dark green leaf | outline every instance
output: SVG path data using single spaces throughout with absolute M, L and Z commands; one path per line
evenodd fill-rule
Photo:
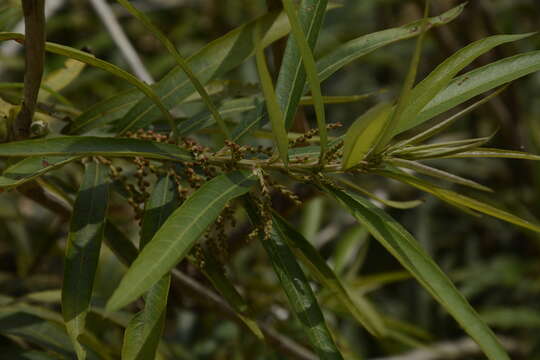
M 86 137 L 68 136 L 60 137 L 12 142 L 0 144 L 0 156 L 7 157 L 46 156 L 95 156 L 99 155 L 117 157 L 129 157 L 140 156 L 148 158 L 178 161 L 189 161 L 193 159 L 190 153 L 183 149 L 171 144 L 133 139 L 121 138 Z
M 74 207 L 67 244 L 64 271 L 64 278 L 62 292 L 62 311 L 67 330 L 76 350 L 78 359 L 86 359 L 86 351 L 79 342 L 79 336 L 84 333 L 86 316 L 90 306 L 93 286 L 101 244 L 104 234 L 105 220 L 108 204 L 108 167 L 91 161 L 86 164 L 84 177 Z
M 407 269 L 432 296 L 448 311 L 479 345 L 490 360 L 509 360 L 508 356 L 493 333 L 481 320 L 478 315 L 447 277 L 422 249 L 414 238 L 403 227 L 387 214 L 365 199 L 342 191 L 327 185 L 321 185 L 324 190 L 352 213 L 355 218 L 366 227 L 371 234 Z
M 296 258 L 300 259 L 314 277 L 329 291 L 331 296 L 336 298 L 363 327 L 375 336 L 384 336 L 386 330 L 382 319 L 375 309 L 367 305 L 366 301 L 361 302 L 352 297 L 349 292 L 319 253 L 310 243 L 278 214 L 274 214 L 273 219 L 273 223 L 278 236 L 292 251 Z
M 121 308 L 141 295 L 187 255 L 189 251 L 204 231 L 218 216 L 227 203 L 229 201 L 248 192 L 255 182 L 251 173 L 243 171 L 236 171 L 228 174 L 221 175 L 206 183 L 187 199 L 167 220 L 131 266 L 107 304 L 107 310 L 111 311 Z

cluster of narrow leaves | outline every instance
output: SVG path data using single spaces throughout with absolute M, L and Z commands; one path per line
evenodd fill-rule
M 159 40 L 178 64 L 152 87 L 122 69 L 88 53 L 59 44 L 45 43 L 46 51 L 67 57 L 66 68 L 42 82 L 43 101 L 50 97 L 63 99 L 58 92 L 79 74 L 84 64 L 102 69 L 134 85 L 134 89 L 106 99 L 71 119 L 61 132 L 34 139 L 0 144 L 0 155 L 10 162 L 0 177 L 0 188 L 10 190 L 34 181 L 43 186 L 47 184 L 40 176 L 74 161 L 83 164 L 84 174 L 73 209 L 66 249 L 61 313 L 73 348 L 80 360 L 100 353 L 100 342 L 86 330 L 85 320 L 91 306 L 93 284 L 102 240 L 106 240 L 120 259 L 130 267 L 106 305 L 107 314 L 114 313 L 143 297 L 145 303 L 127 324 L 121 353 L 122 359 L 150 359 L 156 353 L 163 329 L 172 270 L 185 259 L 201 270 L 242 321 L 262 341 L 268 340 L 244 297 L 236 289 L 221 269 L 227 261 L 227 234 L 236 217 L 233 205 L 246 210 L 254 229 L 250 238 L 259 239 L 314 352 L 322 359 L 343 358 L 303 269 L 338 301 L 374 337 L 390 336 L 385 323 L 375 306 L 364 297 L 354 294 L 311 243 L 273 209 L 273 194 L 280 192 L 298 204 L 298 198 L 280 183 L 285 175 L 291 181 L 312 185 L 349 212 L 420 283 L 480 346 L 490 360 L 509 359 L 503 347 L 462 295 L 405 228 L 365 198 L 375 196 L 361 188 L 362 176 L 369 173 L 393 179 L 428 193 L 468 213 L 483 213 L 539 233 L 539 226 L 496 207 L 445 188 L 436 179 L 482 191 L 492 191 L 485 186 L 421 162 L 425 160 L 443 158 L 496 157 L 539 160 L 540 156 L 485 147 L 490 137 L 433 143 L 432 138 L 502 91 L 501 86 L 540 69 L 540 51 L 517 54 L 457 76 L 477 58 L 499 45 L 524 39 L 532 34 L 491 36 L 474 42 L 455 53 L 415 85 L 416 73 L 424 36 L 431 28 L 453 21 L 464 10 L 464 4 L 435 17 L 426 17 L 414 23 L 361 36 L 315 60 L 313 52 L 329 4 L 323 0 L 302 0 L 297 7 L 292 0 L 283 0 L 283 12 L 268 13 L 232 31 L 185 59 L 149 19 L 126 0 L 117 0 Z M 418 36 L 418 42 L 398 100 L 380 103 L 359 116 L 343 137 L 330 138 L 327 131 L 337 126 L 325 121 L 324 104 L 357 101 L 369 96 L 324 97 L 319 84 L 352 61 L 392 43 Z M 210 84 L 254 55 L 256 59 L 261 91 L 246 91 L 248 95 L 214 104 Z M 133 208 L 140 226 L 140 242 L 138 251 L 106 217 L 110 192 L 118 192 Z M 317 127 L 296 138 L 289 132 L 299 105 L 314 105 Z M 266 61 L 264 49 L 290 32 L 275 86 Z M 200 100 L 208 109 L 190 119 L 179 121 L 171 110 L 180 103 Z M 410 131 L 396 140 L 398 136 L 490 90 L 494 91 L 455 114 L 421 131 Z M 221 135 L 209 148 L 184 137 L 197 136 L 216 127 Z M 256 134 L 269 121 L 274 147 L 269 149 L 258 146 Z M 17 106 L 2 102 L 0 111 L 5 123 L 12 119 Z M 245 115 L 232 131 L 224 119 L 232 114 Z M 24 35 L 2 32 L 0 39 L 24 42 Z M 0 329 L 1 333 L 26 336 L 8 325 Z M 164 119 L 160 133 L 143 130 Z M 54 346 L 55 352 L 69 353 L 70 345 Z M 31 317 L 41 316 L 24 308 L 12 308 Z M 55 319 L 48 319 L 46 325 L 53 328 Z M 126 157 L 132 164 L 121 169 Z

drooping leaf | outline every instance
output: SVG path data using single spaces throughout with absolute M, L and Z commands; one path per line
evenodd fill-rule
M 51 156 L 98 156 L 130 157 L 139 156 L 149 158 L 176 161 L 189 161 L 193 159 L 191 154 L 185 150 L 171 144 L 124 138 L 112 138 L 94 137 L 64 136 L 59 137 L 4 143 L 0 144 L 0 155 L 4 157 Z
M 343 359 L 331 336 L 326 324 L 321 310 L 310 286 L 302 270 L 298 264 L 293 254 L 287 245 L 282 240 L 273 226 L 270 236 L 261 236 L 260 239 L 268 255 L 270 261 L 293 310 L 300 322 L 312 347 L 320 359 Z M 262 221 L 255 207 L 250 201 L 246 201 L 245 204 L 247 213 L 251 220 L 255 224 L 260 225 Z
M 274 140 L 281 158 L 284 164 L 288 164 L 288 139 L 282 112 L 277 101 L 276 95 L 273 84 L 272 79 L 267 66 L 265 56 L 263 50 L 265 49 L 261 46 L 260 31 L 257 25 L 254 32 L 255 51 L 257 68 L 260 82 L 266 102 L 266 107 L 272 127 L 272 132 L 274 136 Z
M 344 141 L 343 149 L 342 168 L 347 169 L 359 164 L 376 144 L 379 137 L 384 129 L 385 124 L 391 117 L 392 108 L 390 104 L 386 103 L 380 103 L 369 110 L 357 119 L 355 121 L 347 131 Z
M 291 31 L 299 51 L 301 60 L 304 67 L 309 86 L 313 97 L 316 116 L 319 132 L 321 152 L 320 155 L 320 162 L 323 163 L 325 154 L 327 149 L 327 133 L 324 106 L 321 90 L 320 83 L 312 50 L 317 39 L 318 34 L 327 5 L 327 0 L 316 0 L 312 6 L 304 9 L 300 8 L 298 12 L 302 15 L 298 15 L 292 0 L 282 0 L 283 5 L 291 26 Z M 310 20 L 316 28 L 309 27 L 305 30 L 301 27 L 303 25 L 299 19 L 300 16 Z M 294 94 L 287 92 L 280 94 L 281 98 L 289 99 L 290 103 Z M 291 108 L 294 113 L 301 93 L 297 91 L 298 96 L 291 105 L 295 106 Z M 303 83 L 292 84 L 298 88 L 292 91 L 302 89 Z M 283 62 L 282 66 L 290 66 L 293 64 Z M 307 30 L 312 35 L 308 40 Z M 305 4 L 312 1 L 304 1 Z M 317 20 L 321 22 L 316 23 Z
M 77 160 L 80 157 L 75 157 L 67 155 L 65 156 L 51 156 L 29 157 L 18 162 L 6 168 L 0 177 L 0 188 L 16 187 L 26 182 L 34 179 L 48 172 L 58 168 L 70 162 Z
M 519 40 L 532 34 L 522 34 L 520 35 L 497 35 L 482 39 L 472 43 L 458 51 L 442 63 L 414 88 L 411 97 L 411 101 L 402 114 L 393 133 L 395 135 L 420 124 L 432 117 L 474 96 L 532 72 L 540 69 L 540 64 L 538 60 L 540 54 L 528 53 L 501 60 L 460 76 L 450 83 L 454 76 L 479 56 L 499 45 Z
M 506 211 L 478 200 L 466 196 L 447 189 L 442 188 L 438 186 L 399 171 L 385 170 L 381 171 L 378 171 L 379 174 L 393 178 L 429 193 L 453 205 L 459 205 L 491 216 L 533 231 L 540 232 L 540 225 L 538 225 L 523 219 Z
M 359 196 L 342 191 L 327 185 L 322 185 L 323 190 L 333 197 L 349 211 L 419 282 L 456 320 L 463 328 L 479 345 L 490 360 L 510 360 L 504 349 L 490 329 L 483 323 L 478 315 L 443 272 L 424 251 L 410 233 L 386 213 Z
M 207 227 L 214 221 L 225 206 L 227 202 L 249 191 L 254 184 L 253 175 L 244 171 L 237 171 L 221 175 L 206 183 L 187 199 L 166 221 L 152 239 L 145 247 L 131 266 L 107 304 L 107 310 L 111 311 L 118 309 L 132 301 L 142 294 L 187 255 L 189 251 Z
M 57 54 L 62 55 L 101 69 L 117 77 L 119 77 L 129 82 L 145 94 L 164 117 L 168 120 L 174 133 L 176 130 L 174 119 L 162 102 L 160 98 L 149 85 L 138 79 L 138 78 L 117 66 L 96 57 L 89 53 L 66 46 L 48 42 L 45 45 L 45 50 Z M 23 34 L 11 33 L 0 33 L 0 41 L 7 40 L 15 40 L 19 42 L 23 42 L 25 38 Z
M 93 286 L 101 244 L 104 234 L 105 220 L 108 204 L 108 167 L 91 161 L 86 164 L 85 169 L 84 179 L 75 202 L 66 249 L 64 272 L 64 278 L 62 290 L 62 311 L 67 330 L 75 348 L 79 360 L 86 359 L 86 351 L 78 339 L 85 331 L 86 316 L 90 306 Z
M 122 349 L 122 359 L 129 360 L 155 359 L 158 344 L 164 327 L 166 308 L 170 282 L 170 274 L 165 274 L 157 283 L 153 285 L 145 296 L 145 306 L 131 320 L 125 331 Z M 164 176 L 158 180 L 145 206 L 141 227 L 140 244 L 141 251 L 147 245 L 154 235 L 174 210 L 179 202 L 176 185 L 171 176 Z
M 280 216 L 274 212 L 273 217 L 273 222 L 276 232 L 279 237 L 291 250 L 296 257 L 308 268 L 310 272 L 329 292 L 334 297 L 341 303 L 356 320 L 372 334 L 379 337 L 384 336 L 386 330 L 382 319 L 375 309 L 370 306 L 365 302 L 356 301 L 330 267 L 315 248 L 308 241 Z

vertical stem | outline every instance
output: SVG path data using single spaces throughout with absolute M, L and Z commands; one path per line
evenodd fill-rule
M 44 0 L 22 0 L 22 4 L 25 21 L 25 30 L 26 34 L 25 43 L 25 65 L 24 88 L 24 96 L 21 109 L 12 125 L 12 137 L 15 141 L 30 137 L 30 127 L 34 113 L 43 73 L 44 60 L 45 34 L 45 25 Z

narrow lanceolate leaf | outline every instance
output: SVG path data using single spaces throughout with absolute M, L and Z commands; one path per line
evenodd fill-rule
M 177 130 L 174 124 L 174 119 L 162 102 L 158 95 L 154 92 L 153 88 L 133 75 L 115 65 L 98 58 L 89 53 L 63 45 L 47 42 L 45 45 L 45 50 L 57 54 L 71 58 L 101 69 L 117 77 L 119 77 L 129 82 L 136 87 L 150 99 L 160 112 L 169 122 L 172 127 L 173 132 Z M 0 33 L 0 40 L 15 40 L 19 42 L 23 42 L 25 38 L 24 35 L 15 33 Z
M 339 46 L 328 54 L 324 56 L 317 61 L 317 65 L 319 76 L 321 81 L 326 79 L 347 64 L 380 48 L 396 42 L 418 36 L 422 31 L 419 20 L 400 27 L 388 29 L 365 35 L 352 40 Z M 462 13 L 465 3 L 437 16 L 433 17 L 427 19 L 426 30 L 430 28 L 447 24 L 456 18 Z
M 376 140 L 375 151 L 378 152 L 391 140 L 393 132 L 399 122 L 402 115 L 407 107 L 410 106 L 411 101 L 415 101 L 411 98 L 412 92 L 412 88 L 416 80 L 417 71 L 420 61 L 421 53 L 426 32 L 427 24 L 427 19 L 429 12 L 430 1 L 425 1 L 424 17 L 420 24 L 421 30 L 421 34 L 417 39 L 415 49 L 409 65 L 409 68 L 406 76 L 403 82 L 402 88 L 395 109 L 384 124 L 383 128 Z
M 185 201 L 165 222 L 149 243 L 145 247 L 129 269 L 116 290 L 108 302 L 107 309 L 111 311 L 116 310 L 126 305 L 141 295 L 187 255 L 189 251 L 205 230 L 218 216 L 228 202 L 233 199 L 248 192 L 255 183 L 254 177 L 251 173 L 243 171 L 236 171 L 221 175 L 206 183 Z
M 74 207 L 67 244 L 64 271 L 64 278 L 62 290 L 62 311 L 67 330 L 74 345 L 79 360 L 86 358 L 86 352 L 77 338 L 84 333 L 86 315 L 89 309 L 93 285 L 101 244 L 104 234 L 104 230 L 108 201 L 108 167 L 94 162 L 88 162 L 85 167 L 84 179 L 78 194 Z
M 342 164 L 342 169 L 348 169 L 360 163 L 366 156 L 377 142 L 378 139 L 384 129 L 386 122 L 390 119 L 392 111 L 391 105 L 387 103 L 380 103 L 369 110 L 357 119 L 355 121 L 348 130 L 345 136 L 344 142 Z
M 463 296 L 459 292 L 448 278 L 419 245 L 409 232 L 386 213 L 365 199 L 323 184 L 323 189 L 351 212 L 354 217 L 367 228 L 370 233 L 416 278 L 419 282 L 456 320 L 463 328 L 479 345 L 490 360 L 509 360 L 508 356 L 491 330 L 483 323 L 478 315 Z
M 418 115 L 415 121 L 408 124 L 403 124 L 399 128 L 399 132 L 407 130 L 414 126 L 418 125 L 478 95 L 529 74 L 540 70 L 540 51 L 534 51 L 506 58 L 492 63 L 471 71 L 455 78 L 451 83 L 426 105 Z
M 285 35 L 289 32 L 290 27 L 285 16 L 279 13 L 270 13 L 234 30 L 209 44 L 187 60 L 189 66 L 202 85 L 228 72 L 242 63 L 254 53 L 255 47 L 253 40 L 253 33 L 255 26 L 259 26 L 261 30 L 261 44 L 263 48 Z M 167 108 L 173 108 L 195 92 L 193 85 L 181 69 L 176 67 L 154 86 L 157 93 Z M 117 124 L 117 129 L 122 132 L 147 126 L 159 118 L 160 114 L 155 105 L 146 99 L 140 99 Z
M 72 59 L 67 59 L 64 63 L 63 67 L 55 71 L 50 74 L 44 79 L 43 84 L 46 87 L 51 91 L 56 93 L 63 89 L 76 79 L 84 68 L 85 67 L 85 63 Z M 50 96 L 43 96 L 40 93 L 40 100 L 45 100 Z
M 287 130 L 292 126 L 297 107 L 304 90 L 306 79 L 306 73 L 303 64 L 302 52 L 296 38 L 288 38 L 286 49 L 283 55 L 282 64 L 276 86 L 276 90 L 280 107 L 284 115 Z M 300 29 L 304 34 L 310 51 L 314 48 L 323 22 L 328 0 L 302 0 L 299 5 L 298 18 L 300 25 Z
M 283 5 L 289 19 L 291 26 L 291 31 L 299 50 L 301 59 L 304 66 L 313 99 L 319 132 L 321 149 L 320 162 L 323 163 L 327 145 L 327 133 L 324 106 L 320 85 L 320 80 L 317 72 L 315 60 L 312 52 L 312 48 L 317 38 L 316 33 L 313 37 L 313 43 L 310 44 L 303 29 L 292 0 L 282 0 Z M 322 14 L 314 13 L 315 17 L 323 17 L 327 2 L 326 0 L 317 0 L 315 6 Z M 300 9 L 300 13 L 305 12 L 306 14 L 312 11 L 311 9 L 305 10 Z M 283 62 L 282 66 L 289 66 Z M 286 96 L 292 97 L 289 92 Z M 314 30 L 317 34 L 319 29 Z M 319 22 L 318 27 L 322 26 Z M 301 89 L 300 84 L 297 85 Z
M 410 169 L 419 173 L 461 185 L 470 187 L 482 191 L 493 192 L 493 190 L 487 187 L 472 180 L 464 178 L 460 176 L 423 164 L 419 162 L 402 159 L 390 159 L 389 162 L 399 167 Z
M 404 173 L 398 170 L 399 171 L 382 171 L 378 173 L 395 179 L 415 187 L 431 194 L 453 205 L 459 205 L 491 216 L 533 231 L 540 232 L 540 225 L 535 224 L 520 218 L 508 212 L 488 204 L 480 201 L 438 186 L 417 178 Z
M 380 197 L 374 194 L 360 186 L 354 182 L 346 179 L 340 176 L 337 180 L 348 187 L 361 194 L 384 205 L 389 207 L 403 210 L 407 209 L 411 209 L 420 206 L 425 202 L 422 200 L 398 201 L 386 199 Z
M 274 226 L 269 236 L 261 236 L 261 241 L 266 251 L 281 285 L 287 296 L 292 309 L 298 318 L 306 334 L 308 340 L 320 359 L 327 360 L 343 359 L 331 336 L 326 324 L 321 310 L 308 281 L 290 249 L 281 239 Z M 248 215 L 253 223 L 260 225 L 262 221 L 259 216 L 255 206 L 250 202 L 246 200 L 246 208 Z
M 117 0 L 120 4 L 139 20 L 143 23 L 146 28 L 156 37 L 175 59 L 178 65 L 186 75 L 193 85 L 193 86 L 199 94 L 210 111 L 226 138 L 230 137 L 227 127 L 205 89 L 183 57 L 172 42 L 158 29 L 144 13 L 140 11 L 128 1 L 124 0 Z
M 0 188 L 16 187 L 26 182 L 34 179 L 50 171 L 58 168 L 79 158 L 67 155 L 66 155 L 64 156 L 48 156 L 30 157 L 22 160 L 6 168 L 0 177 Z
M 277 234 L 284 243 L 286 243 L 293 253 L 309 270 L 312 275 L 329 291 L 331 296 L 336 298 L 362 326 L 372 334 L 376 336 L 384 336 L 386 330 L 383 320 L 374 308 L 370 306 L 366 306 L 366 301 L 361 303 L 357 301 L 352 297 L 331 268 L 309 241 L 308 241 L 281 217 L 277 214 L 273 215 L 273 223 Z
M 218 262 L 215 258 L 215 255 L 206 250 L 204 258 L 204 263 L 201 269 L 204 274 L 210 281 L 214 287 L 223 297 L 236 312 L 236 314 L 253 333 L 258 339 L 263 340 L 264 336 L 261 330 L 253 316 L 253 314 L 247 302 L 237 290 L 225 274 L 225 269 Z
M 122 359 L 133 360 L 154 359 L 164 325 L 168 293 L 170 282 L 170 274 L 166 274 L 157 283 L 152 286 L 146 295 L 144 308 L 133 317 L 125 330 L 122 352 Z M 175 180 L 170 176 L 164 176 L 158 180 L 145 207 L 141 226 L 140 249 L 144 248 L 168 217 L 175 209 L 179 202 Z
M 257 26 L 254 32 L 254 41 L 256 44 L 256 52 L 255 50 L 257 68 L 260 82 L 266 102 L 266 106 L 272 127 L 272 131 L 279 154 L 284 164 L 288 164 L 288 139 L 282 112 L 277 101 L 276 95 L 270 74 L 265 60 L 264 49 L 260 44 L 260 31 Z
M 446 129 L 463 117 L 500 94 L 503 91 L 508 87 L 504 86 L 490 94 L 475 102 L 469 106 L 437 124 L 418 134 L 417 134 L 410 138 L 403 140 L 391 146 L 394 148 L 398 148 L 403 147 L 407 145 L 414 145 L 424 141 L 438 134 Z
M 50 156 L 97 156 L 99 155 L 117 157 L 129 157 L 140 156 L 148 158 L 176 161 L 189 161 L 193 159 L 191 154 L 185 150 L 171 144 L 124 138 L 85 137 L 71 136 L 64 137 L 49 138 L 5 143 L 0 144 L 0 156 L 5 157 Z
M 392 134 L 394 135 L 419 124 L 418 115 L 424 108 L 429 103 L 435 98 L 440 91 L 447 87 L 456 74 L 457 74 L 478 57 L 497 46 L 502 44 L 519 40 L 532 35 L 530 34 L 521 34 L 519 35 L 497 35 L 482 39 L 472 43 L 458 51 L 444 61 L 413 89 L 410 95 L 410 100 L 407 105 L 399 115 L 396 127 Z
M 540 156 L 538 155 L 532 154 L 524 152 L 503 149 L 489 148 L 478 148 L 458 153 L 442 157 L 445 158 L 503 158 L 520 159 L 527 160 L 531 160 L 540 161 Z

